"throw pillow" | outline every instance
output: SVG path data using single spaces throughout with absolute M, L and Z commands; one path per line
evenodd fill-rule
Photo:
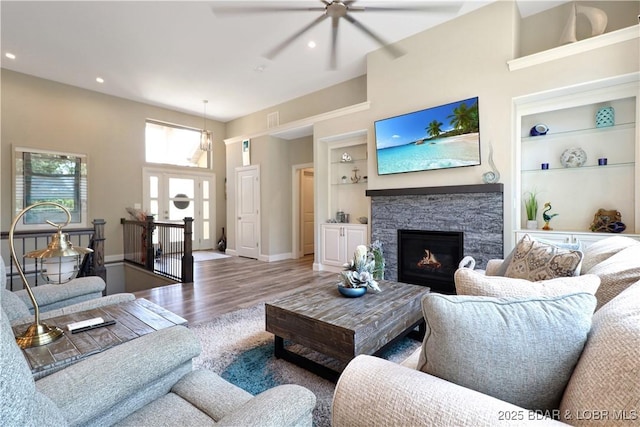
M 563 249 L 583 252 L 582 242 L 578 241 L 574 243 L 570 243 L 551 241 L 552 240 L 541 239 L 536 237 L 535 240 L 541 243 Z M 516 251 L 517 245 L 504 259 L 502 263 L 498 268 L 494 275 L 501 276 L 506 276 L 506 271 Z M 527 237 L 532 240 L 532 238 L 530 235 L 527 234 L 522 238 Z
M 600 278 L 595 275 L 586 275 L 574 277 L 563 277 L 537 282 L 498 276 L 488 276 L 467 268 L 457 269 L 454 276 L 456 291 L 457 295 L 465 295 L 499 297 L 523 297 L 546 296 L 556 296 L 579 292 L 584 292 L 595 294 L 600 284 Z
M 636 425 L 640 420 L 640 408 L 639 404 L 640 384 L 640 281 L 625 290 L 595 313 L 592 320 L 593 324 L 587 343 L 564 394 L 560 407 L 560 412 L 564 421 L 576 426 L 593 425 L 594 420 L 587 417 L 597 412 L 607 417 L 600 420 L 603 424 Z
M 527 409 L 546 411 L 558 408 L 564 390 L 583 349 L 591 324 L 591 317 L 596 304 L 595 297 L 587 293 L 580 293 L 554 297 L 522 298 L 499 298 L 468 296 L 451 296 L 432 293 L 422 298 L 423 312 L 427 326 L 418 368 L 427 373 Z
M 560 277 L 579 275 L 582 258 L 582 253 L 579 251 L 562 249 L 556 246 L 534 240 L 529 235 L 525 235 L 517 245 L 513 257 L 507 267 L 505 277 L 519 278 L 534 281 L 545 280 Z

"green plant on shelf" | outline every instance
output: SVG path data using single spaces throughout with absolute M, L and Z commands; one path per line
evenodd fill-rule
M 532 221 L 536 220 L 538 209 L 537 193 L 535 191 L 531 192 L 524 193 L 526 197 L 524 201 L 527 218 L 527 220 Z

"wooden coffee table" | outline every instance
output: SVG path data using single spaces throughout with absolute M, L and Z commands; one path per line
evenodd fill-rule
M 421 309 L 421 298 L 430 291 L 427 287 L 389 281 L 380 281 L 381 293 L 367 292 L 364 296 L 357 298 L 347 298 L 339 294 L 336 285 L 336 281 L 332 280 L 315 288 L 296 293 L 274 302 L 265 304 L 266 320 L 266 330 L 275 335 L 275 356 L 287 360 L 332 381 L 336 381 L 340 372 L 288 350 L 284 346 L 285 339 L 334 358 L 346 364 L 356 356 L 362 354 L 375 355 L 384 350 L 417 328 L 415 339 L 421 339 L 424 334 L 424 321 Z
M 187 326 L 187 320 L 145 299 L 136 300 L 106 306 L 52 318 L 44 321 L 47 325 L 60 327 L 64 331 L 64 335 L 59 339 L 47 345 L 25 349 L 23 352 L 31 368 L 35 380 L 41 378 L 94 354 L 98 353 L 125 342 L 155 331 L 177 325 Z M 101 317 L 106 321 L 113 320 L 117 322 L 113 325 L 73 334 L 66 329 L 69 323 Z M 30 324 L 13 326 L 14 334 L 23 333 Z

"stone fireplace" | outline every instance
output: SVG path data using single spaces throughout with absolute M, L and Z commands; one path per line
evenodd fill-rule
M 503 257 L 503 233 L 504 217 L 503 184 L 482 184 L 474 185 L 411 188 L 375 190 L 367 190 L 366 195 L 371 197 L 371 241 L 378 240 L 382 243 L 386 262 L 385 279 L 398 281 L 399 251 L 399 230 L 460 233 L 462 237 L 462 256 L 471 256 L 476 260 L 476 268 L 484 269 L 488 260 Z M 439 291 L 447 286 L 431 277 L 433 283 L 419 283 Z
M 402 282 L 429 286 L 434 291 L 449 294 L 454 294 L 453 276 L 463 255 L 463 232 L 453 232 L 418 230 L 398 230 L 398 281 Z

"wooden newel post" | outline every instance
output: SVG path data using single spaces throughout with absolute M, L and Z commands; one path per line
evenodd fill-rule
M 107 274 L 104 262 L 104 243 L 105 239 L 104 234 L 104 228 L 106 223 L 104 219 L 94 219 L 92 223 L 94 227 L 93 238 L 93 247 L 94 251 L 93 256 L 92 274 L 101 277 L 107 283 Z M 106 286 L 102 296 L 106 296 L 107 292 Z
M 154 266 L 155 256 L 153 244 L 153 235 L 155 228 L 154 217 L 149 215 L 150 216 L 146 216 L 145 235 L 145 268 L 149 271 L 154 271 Z
M 193 265 L 194 261 L 192 253 L 192 245 L 193 223 L 193 218 L 187 216 L 184 220 L 184 253 L 182 261 L 182 283 L 189 283 L 193 282 Z

